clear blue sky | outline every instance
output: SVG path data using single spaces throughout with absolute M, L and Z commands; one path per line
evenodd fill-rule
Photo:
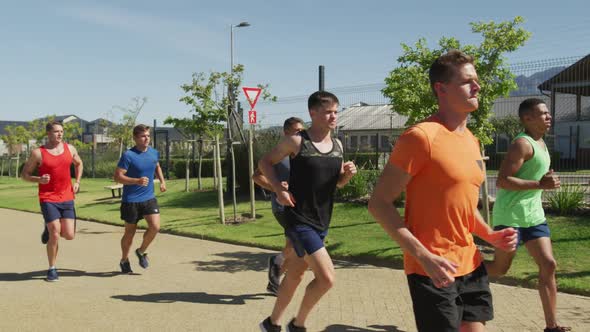
M 0 38 L 2 45 L 0 55 L 0 120 L 27 120 L 50 114 L 75 114 L 87 120 L 106 117 L 114 105 L 126 106 L 134 96 L 148 96 L 148 101 L 139 118 L 141 122 L 163 121 L 168 115 L 179 116 L 188 115 L 188 109 L 177 100 L 183 95 L 179 85 L 190 81 L 192 72 L 229 71 L 229 50 L 230 24 L 248 21 L 252 26 L 235 30 L 234 60 L 246 66 L 245 85 L 269 82 L 273 94 L 282 97 L 309 94 L 317 89 L 317 66 L 326 65 L 326 88 L 383 82 L 383 78 L 396 64 L 395 60 L 401 53 L 400 42 L 411 43 L 424 36 L 432 45 L 442 36 L 455 36 L 463 42 L 478 42 L 480 38 L 470 32 L 468 22 L 483 20 L 503 21 L 520 14 L 526 18 L 525 28 L 534 34 L 522 49 L 508 57 L 511 63 L 549 58 L 584 55 L 590 52 L 590 7 L 587 0 L 535 1 L 321 1 L 204 1 L 182 0 L 156 1 L 97 0 L 93 1 L 23 1 L 4 2 L 0 11 Z

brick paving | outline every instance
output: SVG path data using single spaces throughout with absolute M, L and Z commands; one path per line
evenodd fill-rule
M 123 228 L 79 220 L 77 238 L 72 241 L 61 241 L 58 262 L 60 281 L 54 284 L 43 281 L 47 264 L 44 248 L 39 239 L 42 228 L 42 216 L 36 214 L 0 209 L 0 295 L 0 331 L 257 331 L 257 324 L 271 312 L 274 298 L 265 293 L 267 250 L 226 244 L 164 234 L 160 234 L 150 249 L 151 267 L 142 271 L 134 258 L 131 262 L 136 275 L 122 275 L 118 274 L 119 243 Z M 336 285 L 322 300 L 309 319 L 308 331 L 416 331 L 404 271 L 336 261 Z M 537 292 L 533 290 L 493 284 L 492 288 L 495 304 L 496 318 L 488 324 L 488 331 L 542 331 L 544 326 L 542 312 Z M 578 331 L 590 331 L 590 298 L 559 293 L 558 310 L 560 321 Z M 292 317 L 302 296 L 302 286 L 285 316 Z M 304 284 L 311 279 L 311 272 L 307 272 Z

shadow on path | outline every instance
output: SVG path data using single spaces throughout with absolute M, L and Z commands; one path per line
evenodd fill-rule
M 39 270 L 41 271 L 36 271 L 20 273 L 0 273 L 0 281 L 17 281 L 40 280 L 44 280 L 47 274 L 47 270 Z M 118 271 L 106 272 L 89 272 L 78 270 L 66 269 L 62 269 L 58 268 L 58 273 L 60 278 L 65 277 L 113 277 L 122 274 Z
M 326 328 L 321 332 L 404 332 L 403 330 L 399 330 L 396 326 L 384 325 L 371 325 L 366 328 L 357 327 L 345 325 L 335 324 L 336 325 L 331 325 Z
M 168 293 L 153 293 L 142 295 L 120 295 L 112 296 L 112 298 L 125 301 L 136 302 L 168 303 L 181 302 L 210 304 L 241 305 L 246 304 L 246 300 L 262 300 L 267 294 L 260 293 L 260 294 L 233 295 L 211 294 L 203 292 L 170 292 Z
M 200 271 L 217 272 L 223 272 L 236 273 L 246 271 L 266 271 L 268 267 L 268 258 L 275 254 L 240 251 L 235 252 L 226 252 L 214 254 L 222 259 L 218 259 L 206 261 L 192 261 L 191 264 L 195 264 L 196 270 Z M 349 268 L 373 268 L 375 267 L 365 264 L 338 260 L 334 260 L 334 265 L 336 269 Z

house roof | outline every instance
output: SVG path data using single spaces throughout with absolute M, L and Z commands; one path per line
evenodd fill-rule
M 543 91 L 554 91 L 560 93 L 579 95 L 586 96 L 590 96 L 590 53 L 575 63 L 539 85 L 538 88 Z
M 368 105 L 364 103 L 359 103 L 344 109 L 339 115 L 338 121 L 340 130 L 348 131 L 351 130 L 385 130 L 399 128 L 405 128 L 405 124 L 407 120 L 407 116 L 400 115 L 394 112 L 391 105 Z
M 0 135 L 4 135 L 7 134 L 5 130 L 6 127 L 9 126 L 17 126 L 21 125 L 26 127 L 28 124 L 28 122 L 24 121 L 0 121 Z

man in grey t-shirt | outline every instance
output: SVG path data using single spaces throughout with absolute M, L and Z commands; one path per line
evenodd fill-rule
M 266 289 L 271 293 L 276 295 L 280 281 L 280 276 L 285 272 L 283 267 L 285 261 L 293 251 L 293 246 L 287 238 L 285 245 L 281 253 L 270 257 L 268 263 L 268 277 L 269 281 Z M 290 157 L 286 157 L 278 163 L 274 165 L 274 170 L 284 187 L 288 188 L 288 184 L 290 169 Z M 283 135 L 288 136 L 295 135 L 304 129 L 302 120 L 296 117 L 292 117 L 285 120 L 283 127 Z M 284 207 L 277 200 L 276 194 L 271 191 L 271 203 L 273 215 L 282 227 L 285 228 L 286 224 L 284 220 Z M 254 182 L 265 189 L 272 190 L 267 178 L 257 169 L 253 176 Z

